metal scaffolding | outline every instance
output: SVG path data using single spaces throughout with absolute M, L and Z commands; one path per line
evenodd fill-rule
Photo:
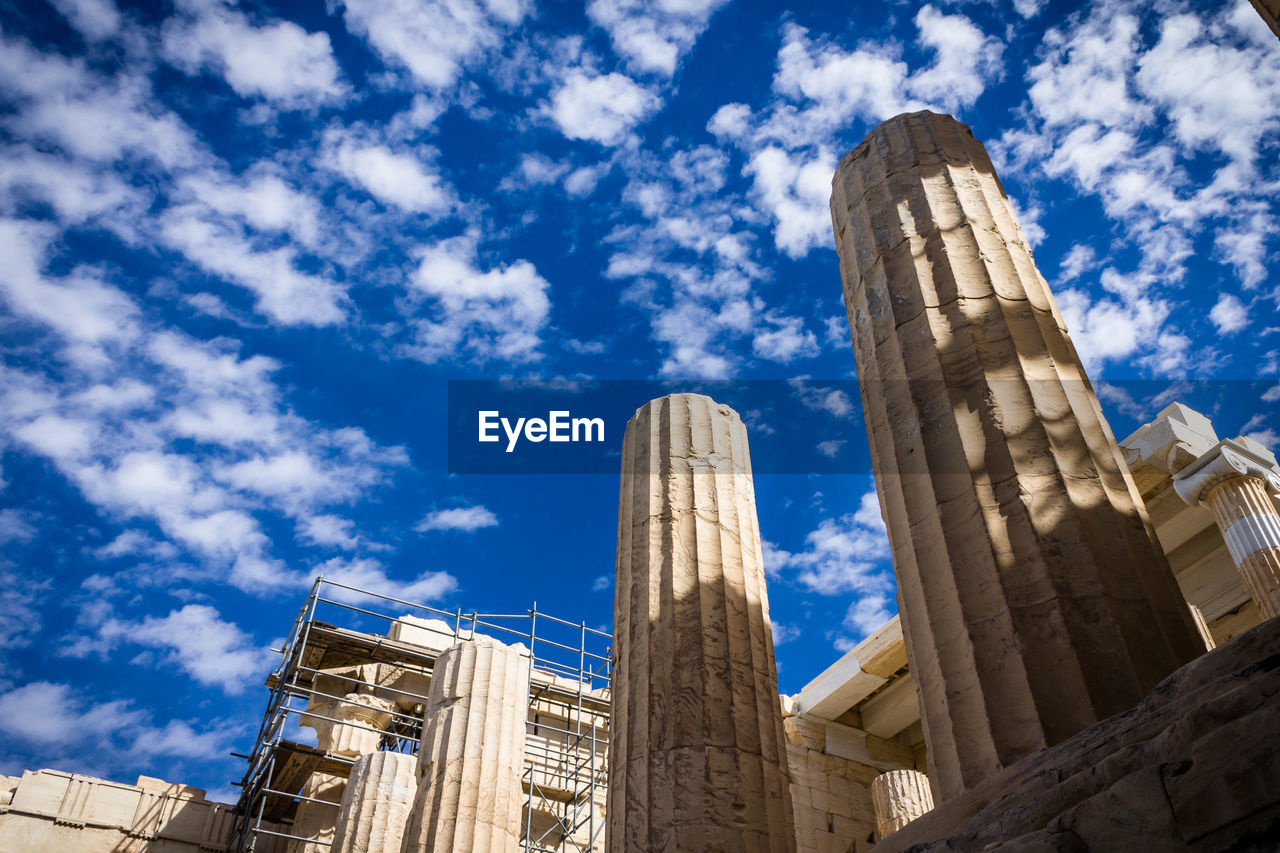
M 417 754 L 427 686 L 437 655 L 454 644 L 480 635 L 528 647 L 531 675 L 523 782 L 526 794 L 522 815 L 522 849 L 528 853 L 580 853 L 603 850 L 611 634 L 537 611 L 537 605 L 519 615 L 440 610 L 318 577 L 293 623 L 278 665 L 268 678 L 269 700 L 240 787 L 232 850 L 257 852 L 283 850 L 286 843 L 306 853 L 328 849 L 314 838 L 294 833 L 299 808 L 338 810 L 336 803 L 303 795 L 303 787 L 315 773 L 341 779 L 348 774 L 354 759 L 303 743 L 299 726 L 327 721 L 379 733 L 379 749 Z M 385 727 L 375 728 L 353 720 L 350 712 L 338 720 L 333 708 L 358 709 L 391 717 Z M 394 701 L 392 710 L 361 703 L 362 694 Z M 326 692 L 321 685 L 338 678 L 354 692 Z

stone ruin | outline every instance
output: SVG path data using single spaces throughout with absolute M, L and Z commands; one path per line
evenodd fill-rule
M 0 850 L 119 851 L 255 850 L 261 853 L 442 853 L 446 851 L 773 851 L 811 853 L 970 850 L 1264 850 L 1280 844 L 1280 552 L 1280 471 L 1270 450 L 1247 438 L 1219 439 L 1207 418 L 1176 402 L 1121 443 L 1116 442 L 983 146 L 954 118 L 923 112 L 886 120 L 841 162 L 832 186 L 833 222 L 876 480 L 898 580 L 900 613 L 794 695 L 779 697 L 746 428 L 735 411 L 699 394 L 676 394 L 647 403 L 628 424 L 622 454 L 612 666 L 606 684 L 585 669 L 558 670 L 522 644 L 501 642 L 472 625 L 394 618 L 386 635 L 310 621 L 296 625 L 237 807 L 207 802 L 201 791 L 142 777 L 132 786 L 46 770 L 0 779 Z M 287 714 L 316 733 L 315 747 L 285 739 Z M 274 697 L 304 695 L 300 709 Z

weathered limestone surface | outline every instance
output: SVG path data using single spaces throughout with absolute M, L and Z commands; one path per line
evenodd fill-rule
M 629 422 L 624 438 L 617 557 L 612 728 L 607 815 L 608 851 L 794 851 L 795 844 L 786 755 L 746 429 L 736 412 L 700 394 L 676 394 L 646 403 Z
M 419 786 L 403 842 L 403 853 L 516 853 L 521 833 L 522 776 L 530 686 L 530 666 L 526 651 L 521 646 L 508 646 L 481 636 L 449 648 L 437 658 L 424 715 L 424 728 L 418 759 Z
M 1138 703 L 1161 679 L 1205 649 L 1154 535 L 1046 283 L 1038 270 L 983 146 L 954 118 L 925 112 L 888 119 L 842 160 L 834 181 L 831 207 L 863 402 L 881 502 L 892 546 L 910 668 L 917 686 L 936 795 L 944 801 L 1029 755 Z
M 59 853 L 94 853 L 145 850 L 151 853 L 196 853 L 228 850 L 234 823 L 234 806 L 208 801 L 200 789 L 141 775 L 134 786 L 55 770 L 25 771 L 21 777 L 0 777 L 0 851 L 55 851 Z M 258 838 L 257 849 L 265 853 L 279 853 L 285 849 L 282 839 L 264 834 Z M 263 828 L 275 832 L 288 832 L 288 828 L 265 822 Z
M 873 780 L 870 790 L 876 815 L 877 839 L 884 839 L 934 808 L 928 777 L 916 770 L 904 769 L 884 773 Z
M 308 702 L 308 713 L 300 716 L 299 725 L 313 728 L 317 733 L 317 744 L 320 749 L 340 755 L 354 757 L 376 751 L 382 736 L 397 709 L 396 691 L 378 686 L 385 682 L 391 687 L 393 682 L 412 681 L 408 686 L 421 688 L 411 673 L 404 673 L 399 667 L 383 664 L 364 664 L 355 666 L 334 668 L 315 674 L 314 691 Z
M 789 713 L 784 703 L 784 725 L 798 853 L 867 853 L 877 825 L 870 786 L 876 777 L 886 771 L 912 767 L 915 761 L 913 749 L 895 740 L 876 737 L 863 730 L 803 713 Z
M 1271 619 L 1181 668 L 1161 684 L 1137 707 L 1098 724 L 1037 755 L 1030 756 L 908 825 L 876 846 L 875 853 L 1003 850 L 1030 851 L 1143 851 L 1217 853 L 1273 850 L 1280 835 L 1280 642 L 1280 620 Z
M 308 841 L 289 840 L 287 853 L 330 853 L 336 829 L 340 803 L 347 784 L 347 777 L 323 772 L 315 772 L 303 783 L 299 793 L 308 799 L 300 800 L 288 834 L 312 840 Z
M 402 753 L 380 751 L 363 755 L 354 762 L 342 800 L 332 849 L 333 853 L 399 853 L 404 832 L 417 787 L 417 757 Z

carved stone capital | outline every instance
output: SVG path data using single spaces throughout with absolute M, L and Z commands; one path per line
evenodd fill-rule
M 1173 478 L 1174 487 L 1178 495 L 1193 506 L 1202 504 L 1211 489 L 1224 482 L 1239 477 L 1250 477 L 1264 481 L 1270 493 L 1280 492 L 1280 471 L 1273 462 L 1255 453 L 1235 440 L 1228 439 L 1222 441 L 1176 474 Z

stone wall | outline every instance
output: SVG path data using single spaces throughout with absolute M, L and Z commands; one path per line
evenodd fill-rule
M 233 825 L 232 806 L 206 800 L 203 790 L 142 776 L 134 786 L 60 771 L 44 769 L 24 772 L 21 777 L 0 777 L 0 851 L 57 851 L 61 853 L 121 853 L 145 850 L 149 853 L 191 853 L 227 850 Z M 259 838 L 257 853 L 282 853 L 285 845 L 265 834 Z M 280 831 L 272 824 L 266 828 Z
M 863 853 L 872 847 L 876 823 L 870 788 L 872 780 L 885 770 L 916 769 L 917 757 L 913 749 L 897 741 L 876 737 L 858 728 L 802 713 L 791 713 L 783 719 L 791 781 L 798 853 Z

